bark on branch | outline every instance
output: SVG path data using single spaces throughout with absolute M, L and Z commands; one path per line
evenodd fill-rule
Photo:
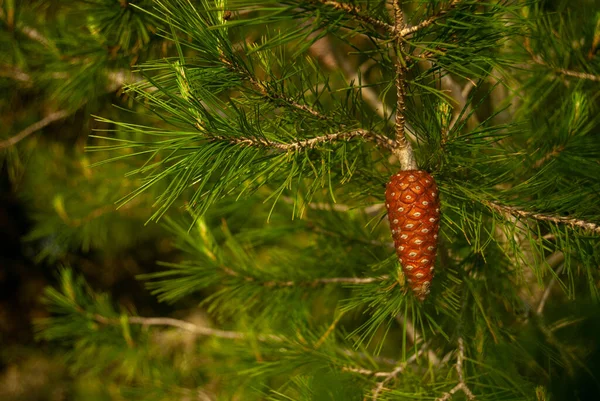
M 456 7 L 460 0 L 453 0 L 451 4 L 447 8 L 443 8 L 434 15 L 427 19 L 414 26 L 410 27 L 406 27 L 399 32 L 399 36 L 403 37 L 407 36 L 427 27 L 431 25 L 439 19 L 443 17 L 450 11 Z
M 555 216 L 548 214 L 526 211 L 515 207 L 503 205 L 490 201 L 484 203 L 493 210 L 498 212 L 503 215 L 512 215 L 512 216 L 551 222 L 559 224 L 563 224 L 575 227 L 579 227 L 593 232 L 600 235 L 600 225 L 597 223 L 589 222 L 584 220 L 567 217 Z
M 459 391 L 463 391 L 468 400 L 474 400 L 477 398 L 475 396 L 467 385 L 464 376 L 464 370 L 463 365 L 465 357 L 465 350 L 464 341 L 462 337 L 458 337 L 458 349 L 456 367 L 459 383 L 449 391 L 441 397 L 436 399 L 436 401 L 446 401 L 450 400 L 455 393 Z
M 406 27 L 404 20 L 401 4 L 401 0 L 394 0 L 393 4 L 395 25 L 394 24 L 396 54 L 397 58 L 396 65 L 396 87 L 397 97 L 396 118 L 395 122 L 396 130 L 396 143 L 393 151 L 400 163 L 402 170 L 414 170 L 418 169 L 412 148 L 410 143 L 407 139 L 405 133 L 405 117 L 406 75 L 407 69 L 404 51 L 404 45 L 403 38 L 401 34 Z
M 233 138 L 220 136 L 210 137 L 213 139 L 227 141 L 234 144 L 271 148 L 280 151 L 286 152 L 290 151 L 294 152 L 305 149 L 312 149 L 321 144 L 329 142 L 334 142 L 349 141 L 356 138 L 362 138 L 365 140 L 374 142 L 379 146 L 390 149 L 393 149 L 393 141 L 383 136 L 368 130 L 360 129 L 351 131 L 335 133 L 297 141 L 298 142 L 286 143 L 273 142 L 263 138 Z
M 68 117 L 71 113 L 65 110 L 60 110 L 50 114 L 41 120 L 29 126 L 14 136 L 0 142 L 0 149 L 7 148 L 14 145 L 27 137 L 32 134 L 38 131 L 55 122 Z
M 318 0 L 319 3 L 326 5 L 338 10 L 342 10 L 357 20 L 371 25 L 375 27 L 383 29 L 391 33 L 394 31 L 394 27 L 386 22 L 382 21 L 364 14 L 362 12 L 359 8 L 353 5 L 345 3 L 341 3 L 336 1 L 326 0 Z
M 127 319 L 129 323 L 147 326 L 164 326 L 173 327 L 199 335 L 209 336 L 227 339 L 244 339 L 249 336 L 245 333 L 234 331 L 228 331 L 201 326 L 182 320 L 165 317 L 151 317 L 129 316 Z M 121 322 L 117 319 L 111 319 L 101 315 L 97 314 L 93 318 L 98 322 L 104 324 L 118 324 Z M 283 341 L 283 338 L 275 335 L 258 335 L 257 338 L 260 341 L 274 341 L 278 342 Z

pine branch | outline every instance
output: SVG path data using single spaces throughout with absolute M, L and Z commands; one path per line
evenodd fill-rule
M 247 338 L 247 334 L 235 331 L 228 331 L 201 326 L 182 320 L 164 317 L 150 317 L 128 316 L 128 323 L 137 324 L 145 326 L 168 326 L 177 328 L 200 335 L 209 336 L 227 339 L 243 339 Z M 103 324 L 118 325 L 122 323 L 119 319 L 110 319 L 96 313 L 93 318 L 98 322 Z M 282 337 L 274 335 L 258 335 L 256 338 L 260 341 L 283 341 Z
M 28 87 L 32 85 L 32 80 L 30 75 L 15 67 L 10 66 L 6 65 L 2 65 L 0 68 L 0 76 L 9 78 L 18 81 L 25 83 Z
M 316 57 L 331 71 L 336 71 L 340 70 L 343 72 L 346 82 L 354 87 L 360 93 L 362 100 L 366 102 L 380 117 L 391 122 L 395 120 L 395 115 L 389 115 L 387 112 L 388 107 L 380 98 L 376 90 L 365 81 L 364 76 L 370 67 L 377 62 L 376 59 L 369 59 L 359 69 L 347 62 L 339 61 L 334 55 L 334 45 L 329 37 L 326 36 L 316 41 L 308 50 Z M 361 86 L 354 86 L 354 82 L 359 82 L 361 80 Z
M 271 89 L 262 81 L 253 76 L 250 72 L 234 63 L 224 56 L 221 56 L 220 61 L 226 65 L 230 70 L 242 76 L 266 99 L 279 104 L 283 104 L 287 106 L 310 114 L 316 118 L 322 120 L 331 120 L 331 117 L 324 115 L 318 111 L 306 105 L 301 104 L 289 97 L 279 92 L 275 92 Z
M 422 338 L 411 320 L 407 316 L 397 315 L 396 318 L 399 324 L 404 325 L 407 337 L 410 339 L 413 344 L 418 344 L 421 342 Z M 426 345 L 422 345 L 422 350 L 427 349 L 427 357 L 432 364 L 437 366 L 440 362 L 440 358 L 430 349 Z
M 407 365 L 415 361 L 421 352 L 422 348 L 419 352 L 414 354 L 404 362 L 398 365 L 396 368 L 389 372 L 377 372 L 372 375 L 378 377 L 383 377 L 384 379 L 375 386 L 372 391 L 372 400 L 376 401 L 381 393 L 385 388 L 388 383 L 395 378 L 406 369 Z M 366 397 L 364 400 L 366 401 Z
M 271 141 L 261 138 L 241 138 L 217 136 L 210 138 L 226 141 L 233 144 L 238 144 L 242 145 L 272 148 L 284 152 L 290 151 L 295 152 L 306 149 L 312 149 L 317 145 L 329 142 L 349 141 L 355 138 L 359 137 L 369 141 L 374 141 L 380 146 L 392 149 L 392 143 L 388 138 L 370 131 L 362 129 L 358 129 L 350 132 L 342 132 L 330 134 L 286 144 Z
M 254 278 L 249 276 L 244 276 L 243 279 L 248 282 L 256 282 L 266 287 L 289 287 L 300 286 L 311 287 L 328 284 L 368 284 L 386 280 L 390 277 L 387 275 L 383 275 L 378 277 L 367 277 L 363 278 L 349 277 L 320 278 L 307 281 L 273 281 L 275 280 L 260 282 Z M 221 266 L 222 271 L 228 275 L 234 277 L 242 277 L 234 270 L 225 266 Z
M 50 114 L 41 120 L 31 125 L 12 137 L 0 142 L 0 149 L 7 148 L 16 144 L 36 132 L 55 122 L 66 118 L 75 112 L 76 110 L 71 111 L 65 110 L 60 110 Z M 130 74 L 120 70 L 116 71 L 111 71 L 107 73 L 108 84 L 106 89 L 107 93 L 115 92 L 123 86 L 126 82 L 127 77 L 132 77 L 131 74 Z M 30 75 L 20 72 L 17 76 L 13 78 L 32 84 Z
M 24 25 L 20 22 L 16 24 L 16 28 L 22 33 L 30 39 L 38 42 L 44 46 L 48 48 L 52 48 L 53 46 L 51 42 L 43 35 L 38 31 L 30 26 Z M 0 20 L 4 21 L 5 23 L 9 24 L 9 21 L 7 21 L 6 15 L 3 9 L 0 7 Z
M 529 53 L 533 62 L 539 65 L 547 67 L 558 73 L 563 75 L 580 79 L 588 80 L 596 82 L 600 82 L 600 75 L 574 71 L 563 68 L 552 67 L 538 55 L 534 52 L 532 48 L 530 43 L 529 38 L 525 38 L 524 43 L 525 50 Z
M 446 393 L 441 397 L 436 399 L 436 401 L 446 401 L 450 400 L 455 393 L 459 391 L 463 391 L 466 397 L 470 400 L 474 400 L 477 398 L 475 396 L 467 385 L 465 381 L 464 374 L 463 365 L 465 357 L 465 348 L 463 338 L 459 336 L 458 341 L 458 350 L 456 366 L 459 382 L 456 386 Z
M 451 4 L 446 8 L 444 8 L 437 12 L 436 14 L 414 26 L 410 27 L 406 27 L 399 31 L 399 36 L 404 37 L 414 33 L 431 25 L 439 19 L 446 15 L 450 11 L 456 7 L 461 0 L 453 0 Z
M 316 2 L 332 7 L 337 10 L 340 10 L 345 12 L 357 20 L 371 25 L 375 27 L 383 29 L 391 33 L 395 32 L 394 31 L 394 27 L 386 22 L 382 21 L 364 14 L 362 12 L 358 7 L 350 4 L 344 3 L 340 3 L 336 1 L 326 0 L 316 0 Z
M 563 264 L 565 257 L 563 252 L 556 252 L 549 256 L 545 261 L 550 265 L 550 269 L 555 265 L 561 264 L 560 265 L 552 277 L 540 299 L 536 311 L 537 315 L 542 315 L 547 300 L 553 287 L 557 281 L 557 277 L 561 274 L 564 268 L 564 264 Z
M 32 134 L 38 131 L 55 122 L 63 119 L 69 116 L 71 113 L 65 110 L 60 110 L 50 114 L 41 120 L 29 126 L 14 136 L 5 140 L 0 142 L 0 149 L 7 148 L 14 145 L 27 137 Z
M 414 170 L 418 169 L 411 145 L 407 139 L 405 133 L 405 118 L 406 74 L 407 70 L 405 62 L 403 43 L 403 39 L 401 35 L 402 30 L 406 27 L 404 22 L 403 13 L 401 7 L 401 0 L 394 0 L 393 4 L 395 24 L 394 27 L 397 58 L 396 65 L 396 87 L 397 97 L 396 118 L 395 122 L 396 128 L 396 141 L 394 154 L 398 157 L 402 170 Z
M 272 281 L 264 282 L 263 285 L 270 287 L 280 287 L 303 286 L 313 286 L 325 284 L 367 284 L 386 280 L 390 277 L 387 275 L 381 275 L 383 276 L 375 277 L 357 278 L 349 277 L 327 278 L 322 278 L 309 281 L 296 282 L 294 281 Z
M 600 235 L 600 224 L 589 222 L 584 220 L 566 217 L 555 216 L 547 214 L 526 211 L 513 207 L 499 204 L 494 202 L 484 201 L 487 206 L 503 215 L 511 215 L 517 217 L 521 217 L 543 221 L 547 221 L 559 224 L 568 225 L 574 227 L 579 227 L 593 232 Z
M 320 210 L 342 212 L 348 212 L 354 210 L 358 210 L 360 207 L 354 207 L 346 204 L 342 204 L 338 203 L 333 204 L 321 202 L 311 202 L 306 205 L 311 209 L 316 210 Z M 381 204 L 375 204 L 368 206 L 362 208 L 362 212 L 370 216 L 376 215 L 386 207 L 382 202 Z M 294 204 L 294 200 L 288 197 L 282 197 L 283 201 L 289 204 Z
M 561 68 L 556 68 L 553 70 L 563 75 L 577 78 L 582 79 L 589 80 L 597 82 L 600 82 L 600 75 L 596 75 L 588 73 L 578 72 L 565 69 Z

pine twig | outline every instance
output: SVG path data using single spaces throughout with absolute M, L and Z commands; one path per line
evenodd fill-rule
M 595 75 L 593 74 L 574 71 L 569 70 L 561 68 L 555 68 L 554 70 L 559 73 L 563 75 L 577 78 L 582 79 L 594 81 L 596 82 L 600 82 L 600 75 Z
M 543 221 L 547 221 L 559 224 L 563 224 L 575 227 L 579 227 L 593 232 L 600 235 L 600 224 L 594 223 L 579 219 L 557 216 L 541 213 L 531 212 L 522 210 L 515 207 L 503 205 L 494 202 L 484 201 L 485 204 L 492 209 L 504 215 L 511 215 L 517 217 L 521 217 Z
M 449 12 L 456 7 L 460 0 L 453 0 L 451 4 L 447 7 L 440 10 L 436 14 L 414 26 L 410 27 L 406 27 L 402 29 L 399 33 L 400 36 L 403 37 L 414 33 L 431 25 L 436 21 L 444 16 Z
M 31 86 L 32 82 L 31 76 L 16 67 L 6 65 L 2 65 L 0 68 L 0 77 L 6 77 L 18 81 L 25 83 L 27 86 Z
M 558 251 L 554 253 L 546 258 L 546 262 L 552 270 L 555 266 L 560 265 L 556 270 L 540 299 L 536 311 L 537 315 L 542 315 L 547 300 L 551 291 L 557 280 L 557 276 L 561 274 L 564 268 L 564 264 L 563 264 L 565 257 L 563 252 Z
M 200 326 L 187 321 L 165 317 L 150 317 L 128 316 L 128 322 L 132 324 L 136 324 L 144 326 L 166 326 L 173 327 L 199 335 L 209 336 L 227 339 L 244 339 L 248 337 L 245 333 L 234 331 L 229 331 Z M 99 314 L 95 314 L 93 319 L 102 324 L 120 324 L 120 320 L 108 318 Z M 274 341 L 279 342 L 284 341 L 282 337 L 274 335 L 258 335 L 257 338 L 260 341 Z
M 557 281 L 556 276 L 553 276 L 549 283 L 540 300 L 537 307 L 536 312 L 538 315 L 542 315 L 544 310 L 545 305 L 551 291 L 556 282 Z M 557 269 L 555 273 L 557 276 L 562 273 L 562 271 L 564 268 L 564 264 Z
M 294 152 L 305 149 L 311 149 L 320 144 L 328 142 L 345 141 L 349 141 L 358 137 L 375 142 L 379 145 L 384 147 L 391 148 L 392 144 L 388 138 L 365 129 L 357 129 L 349 132 L 341 132 L 325 135 L 290 143 L 279 143 L 260 138 L 231 138 L 220 136 L 212 137 L 215 139 L 228 141 L 235 144 L 243 144 L 249 146 L 261 146 L 268 147 L 285 152 L 290 151 Z
M 465 381 L 464 374 L 463 365 L 465 357 L 465 350 L 464 341 L 462 337 L 458 337 L 458 350 L 456 366 L 459 382 L 456 386 L 446 393 L 441 397 L 436 399 L 436 401 L 446 401 L 450 400 L 455 393 L 459 391 L 463 391 L 468 400 L 474 400 L 477 398 L 475 396 L 467 385 Z
M 347 366 L 343 366 L 341 370 L 343 371 L 360 374 L 361 375 L 370 376 L 374 376 L 377 372 L 370 370 L 362 368 L 355 368 Z
M 289 97 L 279 92 L 274 92 L 262 81 L 253 76 L 250 72 L 234 63 L 226 57 L 222 55 L 219 60 L 228 67 L 232 71 L 242 76 L 267 100 L 277 103 L 281 103 L 295 109 L 303 111 L 321 120 L 329 120 L 332 118 L 325 115 L 307 105 L 301 104 Z
M 571 77 L 588 80 L 596 82 L 600 82 L 600 75 L 569 70 L 570 69 L 552 67 L 545 61 L 539 55 L 535 54 L 530 44 L 529 38 L 526 38 L 524 42 L 524 47 L 531 57 L 532 61 L 537 64 L 547 67 L 560 74 Z
M 52 48 L 53 46 L 51 42 L 43 35 L 38 31 L 30 26 L 24 25 L 18 21 L 16 28 L 22 33 L 30 39 L 38 42 L 44 46 L 48 48 Z M 1 20 L 8 24 L 7 17 L 3 9 L 0 7 L 0 20 Z
M 405 133 L 405 122 L 406 71 L 406 67 L 403 46 L 403 40 L 401 33 L 406 26 L 404 22 L 403 13 L 401 7 L 401 0 L 394 0 L 393 4 L 395 25 L 394 26 L 396 51 L 397 55 L 396 68 L 396 88 L 397 96 L 396 119 L 395 121 L 396 129 L 395 147 L 393 151 L 400 163 L 402 170 L 414 170 L 418 169 L 412 148 L 410 143 L 407 139 Z
M 310 47 L 309 51 L 316 57 L 331 71 L 336 71 L 341 70 L 349 86 L 351 86 L 359 92 L 363 101 L 369 105 L 380 117 L 391 122 L 395 121 L 395 116 L 386 114 L 388 107 L 379 97 L 378 92 L 364 80 L 365 73 L 370 66 L 377 63 L 376 59 L 370 59 L 364 63 L 364 65 L 357 69 L 355 65 L 349 65 L 348 60 L 340 61 L 334 56 L 335 52 L 334 45 L 328 36 L 324 36 L 318 40 Z M 362 79 L 362 85 L 358 86 L 354 84 Z
M 68 117 L 71 113 L 65 110 L 60 110 L 55 112 L 51 113 L 41 120 L 29 126 L 14 136 L 5 140 L 0 142 L 0 149 L 7 148 L 14 145 L 27 137 L 32 134 L 38 131 L 55 122 Z
M 240 276 L 240 274 L 234 270 L 226 266 L 218 266 L 222 271 L 229 276 L 241 278 L 248 282 L 255 282 L 266 287 L 291 287 L 298 286 L 311 287 L 328 284 L 368 284 L 386 280 L 390 277 L 388 275 L 384 275 L 376 277 L 365 277 L 361 278 L 357 277 L 337 277 L 321 278 L 305 281 L 295 281 L 291 280 L 287 281 L 281 281 L 273 280 L 261 282 L 250 276 Z
M 394 31 L 394 27 L 386 22 L 382 21 L 364 14 L 362 12 L 359 8 L 353 5 L 345 3 L 341 3 L 336 1 L 326 0 L 318 0 L 319 3 L 329 6 L 337 10 L 341 10 L 353 17 L 357 20 L 371 25 L 375 27 L 383 29 L 391 33 Z
M 282 287 L 305 286 L 310 287 L 327 284 L 368 284 L 385 280 L 390 277 L 387 275 L 376 277 L 363 277 L 365 278 L 347 277 L 321 278 L 313 280 L 297 282 L 298 281 L 266 281 L 261 284 L 267 287 Z
M 422 340 L 421 336 L 414 325 L 410 319 L 405 318 L 401 315 L 397 315 L 396 318 L 397 322 L 405 327 L 407 337 L 408 337 L 413 344 L 419 344 Z M 435 353 L 435 352 L 428 348 L 426 343 L 421 347 L 421 351 L 427 350 L 427 357 L 432 364 L 436 366 L 440 364 L 440 359 Z
M 375 377 L 383 377 L 384 379 L 375 386 L 372 391 L 372 401 L 376 401 L 381 393 L 389 382 L 395 378 L 406 369 L 407 365 L 415 361 L 422 351 L 422 349 L 413 355 L 404 362 L 400 363 L 396 368 L 389 372 L 376 372 L 372 374 Z
M 328 120 L 331 118 L 322 114 L 316 110 L 306 105 L 301 104 L 294 100 L 280 93 L 270 91 L 268 87 L 264 83 L 249 75 L 248 78 L 249 82 L 262 94 L 262 96 L 274 102 L 280 102 L 284 104 L 288 105 L 294 108 L 305 112 L 321 120 Z

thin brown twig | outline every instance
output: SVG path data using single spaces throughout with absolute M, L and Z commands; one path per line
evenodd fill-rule
M 269 281 L 262 283 L 264 286 L 271 287 L 281 287 L 304 286 L 314 286 L 326 284 L 367 284 L 386 280 L 390 277 L 387 275 L 383 275 L 378 277 L 365 277 L 363 278 L 347 277 L 322 278 L 308 281 Z
M 297 286 L 310 287 L 327 284 L 367 284 L 386 280 L 390 277 L 388 275 L 384 275 L 376 277 L 365 277 L 361 278 L 357 277 L 339 277 L 321 278 L 305 281 L 295 281 L 291 280 L 287 281 L 279 281 L 275 280 L 260 282 L 249 276 L 241 276 L 234 270 L 226 266 L 220 266 L 220 269 L 226 274 L 233 277 L 243 277 L 244 280 L 250 282 L 256 282 L 266 287 L 290 287 Z
M 380 146 L 391 149 L 393 148 L 393 141 L 386 137 L 365 129 L 358 129 L 347 132 L 340 132 L 297 141 L 290 143 L 282 143 L 270 141 L 263 138 L 236 138 L 220 136 L 211 137 L 210 139 L 227 141 L 234 144 L 240 144 L 250 146 L 259 146 L 271 148 L 285 152 L 290 151 L 294 152 L 300 150 L 307 149 L 311 149 L 320 144 L 328 142 L 350 141 L 355 138 L 362 138 L 367 140 L 376 142 Z
M 281 93 L 271 91 L 265 82 L 261 81 L 255 77 L 245 69 L 237 65 L 227 58 L 221 55 L 220 61 L 228 67 L 232 71 L 241 75 L 246 78 L 249 83 L 266 99 L 276 103 L 281 103 L 288 106 L 305 112 L 321 120 L 329 120 L 332 118 L 325 115 L 307 105 L 304 105 L 299 103 L 293 99 Z
M 460 0 L 453 0 L 451 4 L 447 7 L 440 10 L 436 14 L 414 26 L 410 27 L 406 27 L 399 32 L 399 36 L 403 37 L 407 36 L 427 27 L 431 25 L 450 11 L 456 7 Z
M 40 43 L 46 47 L 51 48 L 52 46 L 51 42 L 47 38 L 34 28 L 21 24 L 19 21 L 15 27 L 30 39 L 36 41 Z M 2 8 L 0 8 L 0 19 L 8 23 L 7 17 Z
M 588 73 L 579 72 L 565 69 L 563 68 L 555 68 L 554 70 L 559 73 L 563 75 L 577 78 L 582 79 L 589 80 L 597 82 L 600 82 L 600 76 Z
M 388 122 L 393 123 L 395 119 L 394 113 L 388 113 L 389 107 L 381 100 L 379 95 L 375 89 L 366 82 L 364 78 L 369 69 L 373 66 L 377 64 L 377 60 L 373 58 L 369 59 L 361 66 L 357 70 L 356 66 L 350 64 L 347 59 L 340 61 L 335 55 L 337 49 L 332 42 L 329 36 L 324 36 L 316 41 L 309 50 L 314 56 L 318 58 L 325 67 L 332 71 L 337 71 L 341 70 L 348 85 L 354 88 L 361 95 L 361 99 L 366 103 L 382 118 L 388 120 Z M 361 85 L 356 84 L 360 81 Z
M 511 215 L 517 217 L 521 217 L 543 221 L 547 221 L 555 223 L 568 225 L 574 227 L 578 227 L 600 234 L 600 224 L 589 222 L 584 220 L 567 217 L 557 216 L 541 213 L 531 212 L 522 210 L 515 207 L 503 205 L 493 202 L 486 201 L 483 203 L 492 209 L 504 215 Z
M 227 339 L 244 339 L 248 337 L 246 333 L 216 329 L 197 325 L 187 321 L 165 317 L 150 317 L 128 316 L 128 323 L 137 324 L 144 326 L 166 326 L 173 327 L 200 335 L 209 336 Z M 120 323 L 119 319 L 111 319 L 101 315 L 97 314 L 93 318 L 98 322 L 104 324 L 116 324 Z M 256 338 L 260 341 L 283 341 L 282 337 L 274 335 L 258 335 Z
M 69 116 L 71 113 L 65 110 L 61 110 L 51 113 L 41 120 L 29 126 L 17 134 L 5 140 L 0 142 L 0 149 L 7 148 L 14 145 L 27 137 L 32 134 L 38 131 L 55 122 L 63 119 Z
M 423 341 L 418 331 L 410 319 L 405 318 L 401 315 L 397 315 L 396 319 L 398 323 L 405 326 L 407 336 L 413 344 L 419 344 Z M 428 359 L 432 364 L 436 366 L 440 364 L 440 359 L 431 349 L 427 347 L 427 344 L 423 344 L 421 350 L 422 351 L 426 350 Z
M 330 6 L 335 9 L 344 11 L 345 12 L 353 17 L 357 20 L 371 25 L 375 27 L 383 29 L 391 33 L 394 31 L 394 27 L 386 22 L 382 21 L 364 14 L 362 12 L 359 8 L 353 5 L 345 3 L 340 3 L 336 1 L 326 0 L 318 0 L 319 3 Z
M 396 64 L 396 84 L 397 100 L 395 125 L 396 129 L 394 154 L 396 155 L 400 163 L 402 170 L 414 170 L 418 168 L 410 142 L 406 139 L 405 128 L 406 121 L 405 117 L 406 75 L 407 70 L 403 46 L 403 39 L 401 35 L 402 30 L 406 28 L 401 5 L 401 0 L 394 0 L 393 4 L 395 25 L 394 25 L 396 52 L 397 59 Z
M 29 86 L 31 85 L 32 81 L 30 75 L 17 68 L 17 67 L 2 65 L 0 68 L 0 76 L 5 77 L 19 81 L 23 82 Z
M 536 312 L 538 315 L 542 315 L 547 300 L 551 291 L 557 280 L 556 276 L 553 276 L 549 283 L 540 300 L 538 304 L 538 306 Z M 562 271 L 564 268 L 564 264 L 557 269 L 555 273 L 557 276 L 562 273 Z
M 469 400 L 474 400 L 477 398 L 475 396 L 467 385 L 464 376 L 464 370 L 463 365 L 465 357 L 465 350 L 464 341 L 462 337 L 458 337 L 458 346 L 457 361 L 455 366 L 458 376 L 459 383 L 441 397 L 437 398 L 436 401 L 446 401 L 450 400 L 455 393 L 459 391 L 463 391 L 466 396 Z
M 377 372 L 370 370 L 362 368 L 355 368 L 347 366 L 344 366 L 340 369 L 343 371 L 360 374 L 362 375 L 369 376 L 374 376 Z
M 419 352 L 414 354 L 404 362 L 398 365 L 396 368 L 389 372 L 377 372 L 372 375 L 375 377 L 383 377 L 384 379 L 375 386 L 372 391 L 372 401 L 376 401 L 381 393 L 385 388 L 388 383 L 395 378 L 406 369 L 407 365 L 415 361 L 419 355 L 423 351 L 419 349 Z
M 561 274 L 564 268 L 564 264 L 563 264 L 565 257 L 563 252 L 558 251 L 546 258 L 546 263 L 549 265 L 550 269 L 554 269 L 555 266 L 560 265 L 556 270 L 540 299 L 538 305 L 536 312 L 538 315 L 542 315 L 547 300 L 551 291 L 557 280 L 557 276 Z
M 266 84 L 263 82 L 258 80 L 252 76 L 248 74 L 248 80 L 265 98 L 275 102 L 280 102 L 287 105 L 310 114 L 319 119 L 324 120 L 329 120 L 330 117 L 322 114 L 316 110 L 306 105 L 298 103 L 298 102 L 280 93 L 270 91 Z
M 596 82 L 600 82 L 600 76 L 598 75 L 588 73 L 573 71 L 568 69 L 562 68 L 553 67 L 550 65 L 538 55 L 534 53 L 530 43 L 529 38 L 525 38 L 524 45 L 525 49 L 531 57 L 533 62 L 551 69 L 555 72 L 566 76 L 593 81 Z

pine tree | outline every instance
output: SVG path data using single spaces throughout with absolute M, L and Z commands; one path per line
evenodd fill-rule
M 412 1 L 246 0 L 94 0 L 68 3 L 53 14 L 39 1 L 20 8 L 6 0 L 1 18 L 6 28 L 2 41 L 17 47 L 3 55 L 7 87 L 19 86 L 40 100 L 26 109 L 27 118 L 49 107 L 55 111 L 0 144 L 13 185 L 22 192 L 35 223 L 26 241 L 35 243 L 37 258 L 58 271 L 58 283 L 43 293 L 49 316 L 35 321 L 39 341 L 61 346 L 72 374 L 99 382 L 114 399 L 165 400 L 426 400 L 585 400 L 599 394 L 597 325 L 600 252 L 600 155 L 598 97 L 600 86 L 600 18 L 593 1 L 417 0 Z M 426 170 L 437 183 L 441 207 L 435 271 L 426 291 L 412 291 L 406 261 L 398 259 L 386 207 L 386 185 L 399 171 Z M 88 282 L 77 251 L 122 255 L 139 246 L 142 238 L 173 244 L 157 267 L 141 269 L 137 277 L 161 306 L 125 303 Z M 69 117 L 78 144 L 70 147 L 64 137 L 48 146 L 33 133 Z M 75 123 L 77 113 L 94 116 L 91 135 Z M 76 15 L 85 25 L 71 24 Z

